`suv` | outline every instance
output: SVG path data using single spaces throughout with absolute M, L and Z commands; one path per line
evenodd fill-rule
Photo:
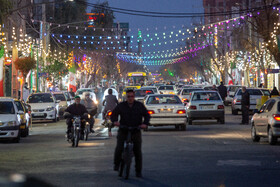
M 248 93 L 249 91 L 250 97 L 250 106 L 249 110 L 254 111 L 252 110 L 256 109 L 257 101 L 257 99 L 261 99 L 264 94 L 262 90 L 258 88 L 247 88 Z M 241 110 L 241 98 L 242 90 L 240 87 L 236 92 L 233 98 L 232 107 L 232 113 L 233 115 L 237 115 L 239 110 L 240 112 Z
M 15 103 L 15 101 L 13 98 L 9 98 L 1 97 L 0 100 L 0 139 L 12 139 L 14 142 L 19 143 L 21 135 L 20 132 L 20 128 L 21 120 L 20 115 L 24 114 L 23 113 L 23 111 L 19 111 Z
M 225 105 L 228 105 L 232 103 L 233 99 L 234 96 L 236 91 L 243 86 L 239 85 L 230 85 L 228 86 L 227 87 L 227 97 L 225 99 Z
M 31 113 L 33 121 L 34 120 L 52 120 L 56 123 L 59 119 L 59 100 L 58 102 L 52 94 L 53 93 L 32 93 L 28 98 L 27 103 L 31 106 L 32 110 Z

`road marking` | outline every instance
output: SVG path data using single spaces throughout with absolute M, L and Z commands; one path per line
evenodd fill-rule
M 244 160 L 218 160 L 217 165 L 218 166 L 261 166 L 261 162 L 260 161 Z

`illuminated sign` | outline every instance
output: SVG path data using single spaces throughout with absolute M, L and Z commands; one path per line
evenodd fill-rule
M 103 25 L 104 23 L 105 14 L 103 13 L 89 13 L 85 14 L 89 17 L 87 19 L 88 27 L 95 27 L 97 25 Z

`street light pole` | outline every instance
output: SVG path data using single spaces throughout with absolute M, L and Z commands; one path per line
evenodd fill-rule
M 36 93 L 40 92 L 39 91 L 39 79 L 38 75 L 39 77 L 38 68 L 38 55 L 39 57 L 38 52 L 38 45 L 37 48 L 37 54 L 36 67 L 36 71 L 37 69 L 36 74 Z

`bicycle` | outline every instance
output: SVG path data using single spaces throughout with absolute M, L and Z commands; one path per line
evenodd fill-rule
M 122 155 L 122 157 L 120 165 L 119 176 L 122 177 L 123 175 L 123 171 L 125 171 L 125 179 L 127 179 L 129 178 L 130 170 L 131 163 L 134 156 L 133 148 L 134 146 L 132 139 L 132 132 L 136 130 L 140 130 L 140 128 L 138 127 L 126 127 L 128 128 L 121 127 L 128 130 L 127 138 L 125 142 L 124 143 L 124 147 Z

